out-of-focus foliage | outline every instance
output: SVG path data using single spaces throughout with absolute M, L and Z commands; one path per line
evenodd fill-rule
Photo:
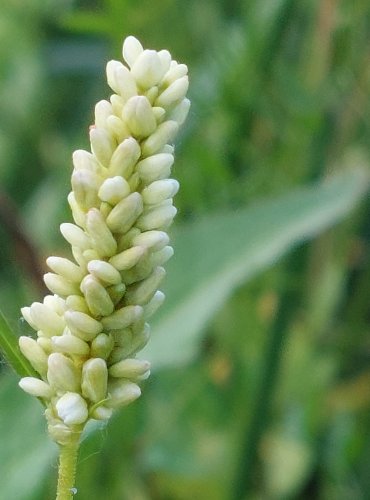
M 178 143 L 175 175 L 182 184 L 178 197 L 177 253 L 184 270 L 174 260 L 169 269 L 168 303 L 157 322 L 151 352 L 159 367 L 146 384 L 142 400 L 116 417 L 106 430 L 92 431 L 82 445 L 77 499 L 211 499 L 366 498 L 370 487 L 370 379 L 369 306 L 370 276 L 368 198 L 340 224 L 298 248 L 270 267 L 282 251 L 272 252 L 279 240 L 285 242 L 284 250 L 332 224 L 354 204 L 350 187 L 358 185 L 358 166 L 368 171 L 370 152 L 370 6 L 366 0 L 314 0 L 182 1 L 83 0 L 2 0 L 0 7 L 0 306 L 15 329 L 24 333 L 25 325 L 18 323 L 19 307 L 37 299 L 43 294 L 24 239 L 28 239 L 39 262 L 53 251 L 61 255 L 67 251 L 58 232 L 58 224 L 70 218 L 66 202 L 73 149 L 87 147 L 87 132 L 95 102 L 109 95 L 103 74 L 106 60 L 118 56 L 124 35 L 135 34 L 149 47 L 168 48 L 175 57 L 189 65 L 193 105 L 188 122 Z M 4 369 L 0 379 L 1 448 L 0 453 L 0 499 L 34 500 L 53 498 L 55 451 L 42 432 L 42 408 L 15 389 L 16 377 Z M 186 323 L 195 328 L 191 311 L 185 310 L 181 323 L 167 321 L 173 331 L 159 329 L 185 299 L 189 305 L 212 285 L 221 289 L 211 290 L 205 303 L 199 301 L 195 334 L 196 340 L 181 365 L 167 362 L 163 335 L 170 336 L 169 349 L 188 349 Z M 332 175 L 343 181 L 328 200 L 323 180 Z M 247 270 L 259 255 L 271 255 L 258 269 Z M 23 227 L 15 227 L 13 202 L 18 208 Z M 304 213 L 316 215 L 311 227 L 305 226 Z M 184 290 L 193 271 L 195 288 Z M 353 173 L 353 180 L 345 181 L 344 168 Z M 224 232 L 226 245 L 217 245 Z M 304 191 L 314 181 L 319 187 Z

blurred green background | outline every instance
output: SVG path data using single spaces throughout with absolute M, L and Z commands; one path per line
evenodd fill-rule
M 169 49 L 174 58 L 190 66 L 192 110 L 178 141 L 174 175 L 182 184 L 176 199 L 179 212 L 174 229 L 175 257 L 168 267 L 167 302 L 153 327 L 153 342 L 147 351 L 154 368 L 140 401 L 117 415 L 106 428 L 92 429 L 82 446 L 77 483 L 79 500 L 101 499 L 118 500 L 365 499 L 370 495 L 370 347 L 369 324 L 370 254 L 369 198 L 366 194 L 370 147 L 370 6 L 368 0 L 150 0 L 1 0 L 0 11 L 0 305 L 18 335 L 26 329 L 19 319 L 19 307 L 39 299 L 44 292 L 40 279 L 46 255 L 69 253 L 58 231 L 60 223 L 71 219 L 67 206 L 72 150 L 88 147 L 87 134 L 95 103 L 109 95 L 104 73 L 107 60 L 120 57 L 122 39 L 133 33 L 147 48 Z M 56 450 L 45 435 L 41 406 L 16 388 L 17 377 L 2 363 L 0 377 L 0 500 L 53 499 L 56 473 Z

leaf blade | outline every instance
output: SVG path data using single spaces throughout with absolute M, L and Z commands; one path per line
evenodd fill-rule
M 38 375 L 27 360 L 22 354 L 18 345 L 18 339 L 10 327 L 2 312 L 0 311 L 0 350 L 3 354 L 7 362 L 20 377 L 30 376 L 34 377 L 38 377 Z
M 313 237 L 341 220 L 365 194 L 368 187 L 368 175 L 364 169 L 358 168 L 342 172 L 315 186 L 297 190 L 277 200 L 269 201 L 259 206 L 202 220 L 183 228 L 174 239 L 176 254 L 174 261 L 169 266 L 169 276 L 166 289 L 168 303 L 154 324 L 155 330 L 152 339 L 144 351 L 144 355 L 152 361 L 154 368 L 164 368 L 188 362 L 195 354 L 201 331 L 212 316 L 235 288 L 275 262 L 291 248 Z

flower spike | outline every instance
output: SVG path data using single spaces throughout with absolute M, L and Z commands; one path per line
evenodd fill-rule
M 187 66 L 173 61 L 168 51 L 145 50 L 136 38 L 130 36 L 123 42 L 123 55 L 126 65 L 119 61 L 108 61 L 106 72 L 108 84 L 114 92 L 110 99 L 100 101 L 95 108 L 95 122 L 90 128 L 91 152 L 80 150 L 73 153 L 72 190 L 68 198 L 74 222 L 61 224 L 61 233 L 71 246 L 74 261 L 59 257 L 49 257 L 46 262 L 51 271 L 43 277 L 52 294 L 22 310 L 23 317 L 37 333 L 37 339 L 21 337 L 19 343 L 21 351 L 39 374 L 39 378 L 23 377 L 19 385 L 25 391 L 44 400 L 50 436 L 63 446 L 80 433 L 89 419 L 108 420 L 113 410 L 131 403 L 141 395 L 139 384 L 150 375 L 150 362 L 136 358 L 137 354 L 148 342 L 150 329 L 147 320 L 163 302 L 164 296 L 158 288 L 165 275 L 163 265 L 173 254 L 167 231 L 176 213 L 172 199 L 179 189 L 178 181 L 170 178 L 173 161 L 173 141 L 189 110 Z

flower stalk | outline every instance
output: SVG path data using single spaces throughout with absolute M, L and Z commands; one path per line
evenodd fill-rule
M 73 259 L 53 256 L 46 259 L 50 271 L 44 275 L 44 281 L 51 293 L 42 300 L 22 309 L 23 317 L 37 333 L 37 338 L 19 337 L 19 348 L 38 375 L 22 378 L 19 384 L 23 390 L 43 400 L 50 437 L 61 447 L 58 499 L 70 498 L 80 435 L 88 420 L 94 419 L 107 421 L 115 410 L 129 404 L 141 395 L 140 383 L 150 375 L 150 363 L 136 357 L 150 338 L 149 318 L 163 302 L 164 294 L 158 289 L 165 275 L 164 264 L 173 254 L 167 231 L 176 213 L 172 198 L 180 188 L 178 182 L 170 178 L 174 157 L 173 141 L 189 110 L 187 66 L 174 61 L 168 51 L 144 50 L 139 41 L 130 35 L 123 43 L 123 57 L 126 63 L 111 60 L 107 65 L 107 81 L 113 92 L 109 100 L 102 100 L 95 107 L 95 121 L 89 130 L 91 151 L 77 150 L 73 155 L 72 192 L 67 196 L 75 223 L 63 223 L 59 229 L 71 247 Z

